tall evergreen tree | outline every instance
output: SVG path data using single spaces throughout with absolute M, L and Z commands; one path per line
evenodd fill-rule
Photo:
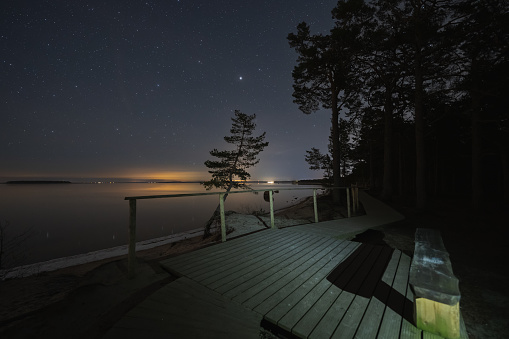
M 472 157 L 471 161 L 472 173 L 471 183 L 472 189 L 472 207 L 479 210 L 483 195 L 482 168 L 482 159 L 485 140 L 503 134 L 499 132 L 507 129 L 507 116 L 505 112 L 497 116 L 495 107 L 489 105 L 490 102 L 504 100 L 507 96 L 508 81 L 507 72 L 509 61 L 509 4 L 503 0 L 477 1 L 461 1 L 456 8 L 456 16 L 461 18 L 457 30 L 459 74 L 462 76 L 459 89 L 465 91 L 470 102 L 468 110 L 471 122 L 471 147 Z M 496 143 L 500 144 L 499 150 L 505 177 L 505 195 L 509 197 L 509 174 L 507 166 L 509 148 L 506 142 Z M 482 130 L 487 128 L 485 120 L 499 121 L 499 126 L 494 128 L 488 134 Z M 508 140 L 503 137 L 499 140 Z
M 407 63 L 407 73 L 408 85 L 413 93 L 412 103 L 413 107 L 415 131 L 415 157 L 416 161 L 415 172 L 416 207 L 421 208 L 425 207 L 427 200 L 426 173 L 426 142 L 425 138 L 428 122 L 428 109 L 427 102 L 431 93 L 444 90 L 445 86 L 450 83 L 450 75 L 451 57 L 454 53 L 453 44 L 448 38 L 446 29 L 455 19 L 451 14 L 451 2 L 430 0 L 402 0 L 401 5 L 397 6 L 400 19 L 403 23 L 400 48 L 409 56 Z
M 335 21 L 335 30 L 346 32 L 349 39 L 341 39 L 350 49 L 355 51 L 354 68 L 354 77 L 358 80 L 353 84 L 358 87 L 355 91 L 363 96 L 364 106 L 380 107 L 383 114 L 384 131 L 383 136 L 383 173 L 382 196 L 387 199 L 391 197 L 393 190 L 393 157 L 394 151 L 393 132 L 393 122 L 395 111 L 403 102 L 398 96 L 403 78 L 405 54 L 400 47 L 399 42 L 402 29 L 400 10 L 401 0 L 383 0 L 375 1 L 353 0 L 341 0 L 333 11 L 333 17 Z M 358 107 L 355 111 L 349 112 L 348 116 L 356 118 L 360 122 L 360 114 L 366 110 Z
M 341 166 L 339 116 L 340 111 L 357 105 L 359 101 L 359 87 L 355 76 L 354 62 L 357 51 L 354 43 L 361 32 L 359 23 L 335 27 L 328 35 L 311 35 L 309 26 L 304 22 L 297 25 L 297 34 L 289 33 L 288 38 L 291 47 L 295 49 L 298 54 L 297 64 L 292 73 L 294 81 L 294 102 L 298 104 L 301 111 L 307 115 L 316 111 L 321 107 L 332 110 L 331 124 L 333 175 L 333 186 L 341 186 Z M 344 10 L 361 11 L 365 8 L 362 1 L 352 1 L 348 1 Z M 336 201 L 340 198 L 336 190 L 334 197 Z M 366 12 L 366 17 L 370 15 Z
M 246 170 L 259 162 L 258 155 L 269 143 L 264 141 L 266 133 L 264 132 L 258 136 L 253 136 L 256 125 L 255 121 L 256 115 L 248 115 L 236 110 L 235 115 L 232 119 L 232 126 L 230 130 L 231 135 L 223 137 L 228 144 L 234 145 L 234 149 L 221 151 L 214 149 L 209 153 L 218 160 L 209 160 L 205 161 L 205 166 L 211 170 L 208 171 L 212 176 L 211 180 L 202 183 L 208 191 L 214 187 L 225 190 L 224 200 L 226 200 L 228 193 L 233 188 L 248 189 L 249 187 L 246 182 L 250 178 L 250 174 Z M 212 216 L 206 224 L 204 234 L 205 237 L 210 235 L 210 227 L 213 221 L 219 216 L 220 206 L 218 205 Z

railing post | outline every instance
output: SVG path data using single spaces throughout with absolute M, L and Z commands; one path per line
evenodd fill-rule
M 350 194 L 348 186 L 346 189 L 347 206 L 347 215 L 349 219 L 351 217 L 350 200 Z
M 136 264 L 136 199 L 129 199 L 129 220 L 128 243 L 128 278 L 130 279 L 134 278 L 135 274 Z
M 318 223 L 319 220 L 318 219 L 317 202 L 316 189 L 314 189 L 313 191 L 313 195 L 314 211 L 315 223 Z
M 222 242 L 225 242 L 226 240 L 226 228 L 225 221 L 224 202 L 224 193 L 222 193 L 219 195 L 220 199 L 220 210 L 221 228 L 221 232 Z
M 270 210 L 271 224 L 271 228 L 275 229 L 274 216 L 273 197 L 273 192 L 271 189 L 269 192 Z

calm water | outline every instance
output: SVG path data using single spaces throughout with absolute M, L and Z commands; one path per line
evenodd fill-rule
M 200 184 L 149 184 L 117 183 L 106 184 L 0 185 L 0 219 L 3 225 L 6 220 L 9 224 L 4 234 L 4 244 L 16 244 L 15 248 L 5 249 L 11 252 L 4 255 L 4 266 L 14 260 L 16 265 L 26 264 L 123 245 L 127 243 L 128 212 L 128 202 L 123 198 L 127 196 L 138 196 L 206 192 Z M 207 196 L 141 200 L 137 201 L 137 241 L 165 236 L 192 229 L 201 228 L 211 215 L 218 203 L 218 195 Z M 229 195 L 224 209 L 244 213 L 269 209 L 269 204 L 263 200 L 263 191 L 259 194 L 249 193 Z M 275 209 L 283 208 L 306 196 L 312 195 L 312 190 L 281 191 L 275 195 Z M 251 189 L 282 188 L 302 188 L 307 186 L 254 184 Z M 26 235 L 23 241 L 10 241 L 21 234 Z

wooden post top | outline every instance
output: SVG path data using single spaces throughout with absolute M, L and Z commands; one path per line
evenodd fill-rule
M 439 230 L 419 228 L 416 230 L 415 243 L 415 251 L 410 270 L 410 283 L 417 298 L 424 298 L 449 305 L 455 305 L 460 301 L 459 280 L 454 276 L 448 252 L 445 249 Z

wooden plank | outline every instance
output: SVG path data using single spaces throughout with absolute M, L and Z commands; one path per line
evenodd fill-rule
M 302 283 L 299 287 L 266 315 L 276 321 L 280 327 L 290 332 L 295 325 L 309 309 L 314 303 L 327 289 L 331 284 L 326 279 L 326 277 L 337 263 L 345 258 L 352 252 L 357 245 L 351 242 L 342 242 L 338 247 L 333 250 L 332 255 L 334 255 L 329 262 L 324 265 L 319 271 L 306 281 Z M 321 283 L 324 281 L 328 283 L 325 284 Z
M 275 243 L 260 254 L 248 259 L 239 254 L 239 258 L 234 266 L 225 266 L 226 268 L 217 267 L 210 275 L 200 280 L 203 284 L 208 286 L 214 290 L 232 281 L 246 280 L 248 274 L 267 263 L 272 263 L 272 266 L 285 259 L 295 254 L 295 252 L 304 251 L 308 248 L 314 248 L 315 244 L 325 241 L 327 238 L 313 237 L 301 237 L 283 244 L 279 243 Z
M 398 294 L 402 296 L 406 296 L 410 263 L 410 258 L 406 255 L 402 253 L 396 275 L 389 298 L 387 301 L 388 307 L 386 307 L 379 332 L 379 337 L 394 338 L 399 337 L 401 328 L 402 316 L 404 309 L 404 299 L 398 298 Z
M 423 298 L 455 307 L 460 301 L 459 280 L 454 276 L 449 256 L 443 245 L 439 230 L 418 228 L 416 232 L 415 250 L 410 273 L 410 282 L 413 286 L 416 298 Z M 445 316 L 454 315 L 450 322 L 446 327 L 454 330 L 455 334 L 459 334 L 459 314 L 454 314 L 447 309 Z M 442 318 L 440 314 L 436 314 L 436 322 L 442 322 L 447 323 L 448 319 Z M 431 329 L 433 325 L 429 318 L 422 321 Z M 418 325 L 419 323 L 420 313 L 416 314 Z M 440 329 L 436 328 L 438 332 L 446 330 L 445 328 Z M 442 306 L 436 305 L 437 310 Z
M 116 324 L 108 337 L 112 338 L 121 333 L 126 333 L 121 329 L 128 329 L 137 334 L 144 333 L 143 337 L 156 337 L 162 333 L 167 336 L 184 337 L 243 337 L 259 338 L 261 316 L 237 304 L 231 302 L 220 295 L 186 278 L 181 278 L 159 290 L 133 309 Z
M 332 337 L 333 338 L 353 338 L 354 335 L 365 312 L 369 302 L 369 299 L 361 296 L 360 295 L 356 295 L 349 307 L 345 315 L 337 327 Z
M 302 282 L 310 278 L 328 259 L 322 260 L 324 252 L 331 250 L 328 248 L 318 253 L 300 266 L 297 270 L 294 270 L 279 280 L 268 289 L 259 294 L 260 295 L 265 294 L 266 298 L 253 310 L 265 315 L 276 306 L 297 288 L 302 284 Z M 267 316 L 264 318 L 272 322 L 276 323 L 278 321 Z
M 377 285 L 381 282 L 381 279 L 385 272 L 393 254 L 394 250 L 387 246 L 382 246 L 379 254 L 376 258 L 376 261 L 374 262 L 372 267 L 368 269 L 367 264 L 364 268 L 368 271 L 362 274 L 365 274 L 365 278 L 360 287 L 358 291 L 358 294 L 367 298 L 371 298 L 373 295 Z
M 449 305 L 424 298 L 415 298 L 415 312 L 417 315 L 417 327 L 426 331 L 432 332 L 450 338 L 460 338 L 460 317 L 459 302 L 454 305 Z
M 226 296 L 233 297 L 254 286 L 260 281 L 267 277 L 272 273 L 285 267 L 307 253 L 306 248 L 302 248 L 296 247 L 292 251 L 276 257 L 273 261 L 265 262 L 260 266 L 247 272 L 239 272 L 234 280 L 225 283 L 221 286 L 217 288 L 217 291 L 221 293 L 225 293 Z M 340 244 L 332 239 L 326 239 L 327 243 L 336 246 Z M 308 248 L 310 250 L 316 246 Z
M 140 309 L 149 306 L 155 309 L 161 308 L 161 312 L 168 312 L 168 310 L 175 310 L 179 314 L 186 310 L 190 314 L 192 319 L 201 318 L 210 318 L 210 313 L 217 313 L 223 318 L 236 323 L 255 323 L 260 321 L 261 317 L 253 312 L 242 306 L 231 302 L 217 293 L 188 279 L 179 281 L 179 279 L 151 296 L 141 304 Z
M 374 295 L 371 299 L 363 318 L 358 327 L 356 336 L 360 338 L 376 338 L 380 323 L 386 306 L 386 302 L 390 289 L 386 287 L 392 287 L 401 254 L 402 253 L 397 250 L 392 253 L 391 260 L 387 266 L 381 280 L 375 289 Z
M 327 319 L 323 320 L 328 311 L 329 311 L 334 304 L 336 311 L 341 310 L 341 301 L 350 297 L 346 293 L 336 305 L 337 298 L 344 292 L 335 286 L 325 278 L 310 294 L 308 298 L 304 299 L 302 303 L 311 305 L 305 313 L 292 328 L 292 333 L 299 337 L 308 338 L 322 320 L 326 324 L 331 324 L 330 321 L 334 321 L 334 317 L 336 314 L 339 318 L 335 321 L 339 321 L 341 313 L 332 311 L 329 315 Z M 328 328 L 320 328 L 315 334 L 318 336 L 328 332 Z M 354 246 L 348 248 L 352 252 L 360 245 L 356 243 L 351 243 L 350 244 Z M 335 328 L 334 324 L 334 328 L 329 331 L 329 337 Z M 321 293 L 324 289 L 325 293 Z
M 315 249 L 318 245 L 331 240 L 326 238 L 318 238 L 319 242 L 313 242 L 302 247 L 296 246 L 292 247 L 286 252 L 279 255 L 274 255 L 272 259 L 261 263 L 257 268 L 247 272 L 241 272 L 244 274 L 237 274 L 227 282 L 225 281 L 223 285 L 217 287 L 217 291 L 231 298 L 235 298 L 236 302 L 241 302 L 249 298 L 254 289 L 261 289 L 263 285 L 269 283 L 264 279 L 270 279 L 272 275 L 290 265 L 295 265 L 295 262 Z M 309 239 L 315 239 L 314 237 L 308 235 Z M 251 289 L 251 292 L 245 292 Z M 244 293 L 244 297 L 240 296 Z
M 247 237 L 243 237 L 231 240 L 224 243 L 219 243 L 208 246 L 201 249 L 166 259 L 161 262 L 169 265 L 178 264 L 176 263 L 182 264 L 191 261 L 204 254 L 209 255 L 214 255 L 217 251 L 226 250 L 240 246 L 242 246 L 247 242 L 252 242 L 263 241 L 263 239 L 273 237 L 277 232 L 269 232 L 269 230 L 265 230 L 260 232 L 255 233 Z M 198 254 L 199 251 L 202 254 Z
M 275 241 L 286 242 L 285 234 L 281 233 L 270 238 L 265 238 L 260 241 L 250 242 L 245 242 L 240 246 L 224 250 L 218 248 L 218 253 L 206 254 L 208 253 L 198 251 L 198 256 L 189 261 L 184 265 L 174 264 L 172 268 L 176 270 L 179 270 L 185 274 L 191 276 L 200 274 L 204 270 L 210 269 L 210 266 L 216 264 L 223 265 L 228 261 L 236 257 L 238 253 L 249 251 L 255 251 L 252 253 L 263 251 L 264 249 Z
M 405 304 L 405 311 L 404 309 L 405 314 L 402 320 L 401 333 L 401 338 L 417 339 L 421 339 L 422 335 L 422 330 L 418 329 L 413 323 L 413 314 L 414 310 L 413 305 L 414 296 L 409 282 L 407 285 L 407 290 Z
M 392 249 L 379 246 L 373 247 L 360 268 L 348 283 L 344 289 L 356 294 L 356 296 L 348 309 L 346 314 L 341 321 L 334 333 L 333 338 L 353 338 L 366 311 L 375 288 L 378 284 L 372 281 L 381 281 L 382 274 L 386 269 L 388 262 L 386 261 L 392 253 Z M 371 280 L 366 282 L 365 280 L 369 275 Z M 377 324 L 372 324 L 369 326 L 374 326 Z
M 446 249 L 441 236 L 440 231 L 435 229 L 417 228 L 415 234 L 415 242 L 417 243 L 419 242 L 424 244 L 425 246 L 435 250 L 446 252 Z
M 170 258 L 160 261 L 164 265 L 185 265 L 190 262 L 194 262 L 198 258 L 205 256 L 209 256 L 212 257 L 239 247 L 243 247 L 247 244 L 262 243 L 267 239 L 269 239 L 275 236 L 284 236 L 285 233 L 278 230 L 266 230 L 252 234 L 249 236 L 233 239 L 224 243 L 219 243 L 194 251 Z
M 300 274 L 311 265 L 318 260 L 314 256 L 323 251 L 330 251 L 329 247 L 318 246 L 299 258 L 289 265 L 281 268 L 276 271 L 272 270 L 269 278 L 265 280 L 260 284 L 251 288 L 234 298 L 234 300 L 245 300 L 241 302 L 247 307 L 251 309 L 255 309 L 259 305 L 276 292 L 283 286 Z M 320 245 L 330 246 L 330 241 L 335 239 L 327 238 L 322 238 L 326 241 Z
M 268 300 L 254 310 L 266 315 L 265 318 L 275 324 L 308 293 L 316 284 L 327 276 L 336 264 L 344 255 L 339 258 L 337 256 L 341 253 L 345 246 L 339 246 L 322 256 L 323 251 L 316 255 L 317 261 L 304 271 L 297 277 L 280 289 L 274 294 Z M 334 246 L 342 243 L 336 240 Z
M 308 233 L 318 234 L 324 236 L 328 236 L 333 237 L 341 233 L 341 227 L 338 226 L 340 225 L 331 226 L 333 225 L 323 225 L 320 223 L 316 223 L 318 224 L 307 224 L 289 227 L 288 229 L 294 231 Z
M 370 248 L 365 244 L 360 244 L 360 246 L 347 258 L 342 262 L 334 269 L 328 277 L 328 280 L 337 286 L 344 286 L 350 279 L 353 275 L 357 269 L 357 267 L 351 265 L 355 261 L 362 262 L 362 258 L 368 256 Z
M 348 308 L 355 297 L 354 294 L 346 291 L 342 291 L 342 292 L 334 302 L 323 317 L 318 323 L 311 333 L 309 337 L 312 338 L 330 338 L 333 334 L 336 329 L 338 324 L 346 313 Z M 338 288 L 334 284 L 331 288 Z
M 230 253 L 216 260 L 210 260 L 206 256 L 195 263 L 201 267 L 200 269 L 194 269 L 188 273 L 188 276 L 200 282 L 205 285 L 208 285 L 212 282 L 220 279 L 232 271 L 240 270 L 241 268 L 260 261 L 268 260 L 273 257 L 279 252 L 292 249 L 294 247 L 307 241 L 307 237 L 295 237 L 292 235 L 283 242 L 278 239 L 268 242 L 263 246 L 258 246 L 252 249 L 240 250 Z M 320 238 L 314 238 L 317 240 Z
M 356 290 L 356 294 L 360 294 L 361 288 L 367 276 L 371 270 L 373 270 L 375 264 L 381 253 L 382 248 L 379 246 L 375 247 L 372 247 L 368 255 L 363 262 L 356 264 L 359 266 L 354 276 L 352 276 L 350 280 L 346 285 L 345 290 L 350 291 Z
M 411 289 L 410 284 L 407 284 L 407 290 L 405 304 L 405 312 L 407 312 L 407 305 L 411 305 L 411 315 L 408 315 L 402 319 L 401 338 L 416 339 L 421 339 L 422 335 L 422 331 L 413 325 L 407 318 L 413 319 L 413 293 Z
M 293 308 L 288 314 L 289 318 L 293 310 L 304 310 L 304 315 L 299 314 L 293 317 L 297 319 L 293 320 L 291 325 L 287 323 L 286 327 L 291 329 L 293 334 L 301 338 L 307 338 L 311 332 L 312 332 L 316 325 L 334 302 L 342 290 L 332 285 L 328 280 L 324 279 L 316 286 L 309 295 L 301 301 L 302 307 L 298 308 Z M 293 324 L 296 321 L 297 323 Z
M 265 231 L 259 233 L 267 233 L 268 237 L 257 237 L 252 239 L 249 237 L 245 237 L 238 240 L 244 239 L 243 241 L 235 242 L 235 244 L 231 245 L 234 241 L 224 243 L 212 246 L 196 251 L 192 252 L 192 256 L 182 258 L 182 260 L 175 260 L 171 262 L 163 261 L 162 264 L 170 266 L 174 269 L 182 272 L 191 273 L 205 266 L 212 261 L 221 261 L 226 257 L 230 256 L 237 251 L 244 251 L 253 248 L 258 249 L 264 246 L 267 242 L 271 242 L 276 239 L 283 240 L 288 234 L 284 232 L 272 231 Z

